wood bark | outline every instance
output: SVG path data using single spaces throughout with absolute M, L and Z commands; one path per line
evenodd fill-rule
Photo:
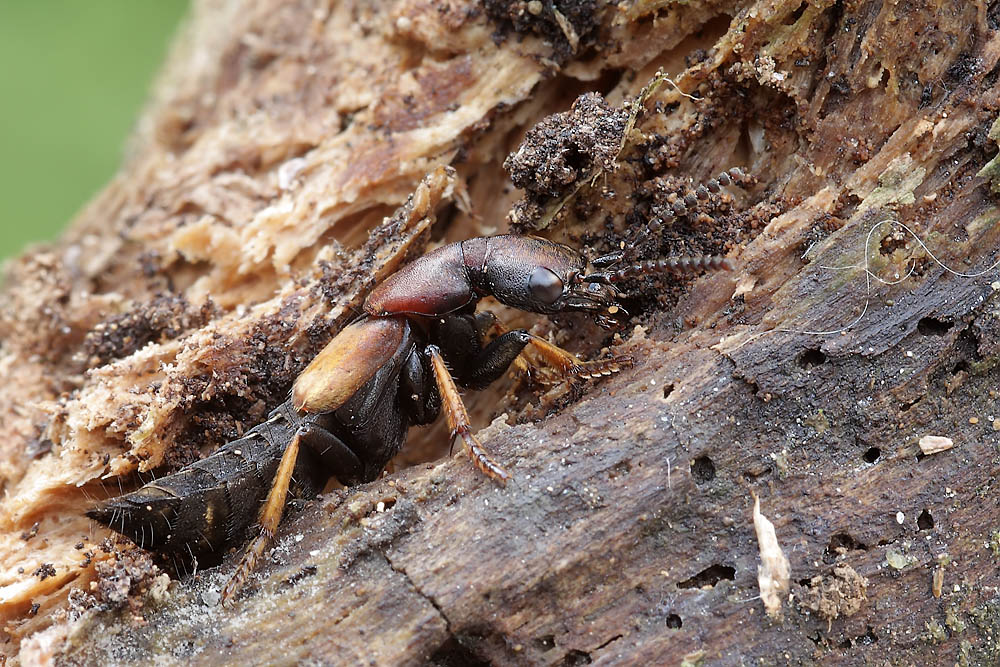
M 996 664 L 1000 659 L 1000 506 L 996 486 L 1000 469 L 998 219 L 997 117 L 1000 8 L 994 3 L 957 1 L 559 2 L 246 2 L 197 2 L 139 126 L 122 170 L 54 245 L 29 252 L 8 267 L 2 315 L 0 609 L 7 655 L 26 664 L 170 663 L 471 664 Z M 504 385 L 479 402 L 482 441 L 516 477 L 500 489 L 432 431 L 403 466 L 375 483 L 328 492 L 287 516 L 270 557 L 233 607 L 215 604 L 234 561 L 169 582 L 138 552 L 105 540 L 82 512 L 114 489 L 178 467 L 252 425 L 284 398 L 295 376 L 352 314 L 372 285 L 429 244 L 505 229 L 511 207 L 517 228 L 554 236 L 598 254 L 622 242 L 644 249 L 729 253 L 738 271 L 638 290 L 629 329 L 612 339 L 578 316 L 536 325 L 581 355 L 630 354 L 636 366 L 600 384 L 541 396 Z M 763 539 L 754 528 L 754 495 L 790 565 L 789 587 L 766 614 L 758 576 Z M 734 165 L 753 176 L 646 236 L 646 221 L 682 201 L 690 186 Z M 549 117 L 529 139 L 544 160 L 507 163 L 522 190 L 512 188 L 503 162 L 532 127 Z M 630 130 L 631 101 L 660 68 L 673 78 L 645 99 Z M 588 131 L 587 107 L 619 129 L 620 144 Z M 924 455 L 924 436 L 949 437 L 952 448 Z M 603 93 L 603 103 L 573 101 L 589 90 Z

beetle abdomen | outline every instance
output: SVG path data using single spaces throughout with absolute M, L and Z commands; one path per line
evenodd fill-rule
M 139 546 L 163 552 L 187 552 L 195 556 L 222 550 L 224 546 L 241 540 L 247 527 L 254 522 L 261 503 L 266 496 L 285 445 L 299 426 L 297 418 L 286 403 L 272 412 L 267 421 L 253 428 L 244 436 L 221 447 L 211 455 L 171 475 L 163 477 L 88 512 L 88 516 L 130 538 Z M 303 484 L 301 495 L 316 495 L 318 485 L 304 468 L 313 464 L 307 455 L 300 460 L 303 475 L 297 477 Z

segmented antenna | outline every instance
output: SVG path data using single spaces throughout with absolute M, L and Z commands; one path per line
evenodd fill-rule
M 671 223 L 676 219 L 698 209 L 700 204 L 709 200 L 711 196 L 719 194 L 723 187 L 735 185 L 741 187 L 755 181 L 738 167 L 733 167 L 720 173 L 715 177 L 695 187 L 672 202 L 665 203 L 653 211 L 653 217 L 638 232 L 632 240 L 622 246 L 622 250 L 595 259 L 591 262 L 597 267 L 609 266 L 620 261 L 635 261 L 636 250 L 649 239 L 650 235 L 660 232 L 664 226 Z
M 688 275 L 703 271 L 732 271 L 735 267 L 733 260 L 726 257 L 711 255 L 698 255 L 696 256 L 683 256 L 669 257 L 652 260 L 647 260 L 613 271 L 605 272 L 601 274 L 608 281 L 613 283 L 632 278 L 648 275 L 668 273 L 675 275 Z
M 739 187 L 752 180 L 738 167 L 734 167 L 722 172 L 716 177 L 705 182 L 672 203 L 666 205 L 648 224 L 648 229 L 654 232 L 658 231 L 664 223 L 678 217 L 684 216 L 691 210 L 696 208 L 699 202 L 708 200 L 711 194 L 719 194 L 722 188 L 735 184 Z

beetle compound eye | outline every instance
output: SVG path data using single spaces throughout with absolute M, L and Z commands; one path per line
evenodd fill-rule
M 563 294 L 563 282 L 555 273 L 544 267 L 536 267 L 529 277 L 528 284 L 532 297 L 545 304 L 552 304 Z

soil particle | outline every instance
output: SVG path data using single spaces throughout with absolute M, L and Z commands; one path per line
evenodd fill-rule
M 512 183 L 525 191 L 525 196 L 514 205 L 508 217 L 513 231 L 522 231 L 533 226 L 551 202 L 560 200 L 570 195 L 598 170 L 611 170 L 620 151 L 628 117 L 628 110 L 610 107 L 599 93 L 585 93 L 576 99 L 569 111 L 553 114 L 536 124 L 526 135 L 518 149 L 504 160 L 504 168 L 509 172 Z
M 850 565 L 842 563 L 834 566 L 831 574 L 812 578 L 800 594 L 800 608 L 817 613 L 822 618 L 830 622 L 841 616 L 850 616 L 858 612 L 867 598 L 867 579 L 858 574 Z
M 504 167 L 509 173 L 514 185 L 534 195 L 556 197 L 564 194 L 595 167 L 610 170 L 620 149 L 628 114 L 625 110 L 611 108 L 600 94 L 591 92 L 577 98 L 569 111 L 554 114 L 542 120 L 527 133 L 518 150 L 505 160 Z
M 133 548 L 128 550 L 114 551 L 113 558 L 99 562 L 96 566 L 97 580 L 91 585 L 97 602 L 107 609 L 120 609 L 128 606 L 136 619 L 141 619 L 140 611 L 148 594 L 153 588 L 161 573 L 149 553 Z
M 160 342 L 171 339 L 190 329 L 203 326 L 212 318 L 215 309 L 211 301 L 207 301 L 199 308 L 195 308 L 182 296 L 165 295 L 157 297 L 145 304 L 138 304 L 127 312 L 116 315 L 99 323 L 85 336 L 83 345 L 91 366 L 101 365 L 111 360 L 127 356 L 151 342 Z
M 511 32 L 535 34 L 544 38 L 553 44 L 555 58 L 561 63 L 593 42 L 599 20 L 599 3 L 595 0 L 558 0 L 550 1 L 528 0 L 484 0 L 483 5 L 487 16 L 497 24 L 498 28 L 493 37 L 499 43 Z

